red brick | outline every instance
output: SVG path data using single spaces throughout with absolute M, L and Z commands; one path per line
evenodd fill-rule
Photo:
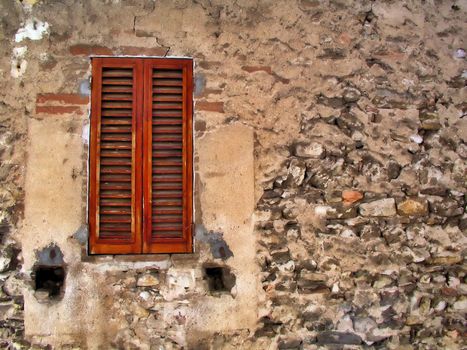
M 147 48 L 147 47 L 128 46 L 124 46 L 119 48 L 115 49 L 118 53 L 125 55 L 131 55 L 136 56 L 140 55 L 149 56 L 163 56 L 167 53 L 167 49 L 160 47 Z
M 89 101 L 88 97 L 84 97 L 78 94 L 58 94 L 48 93 L 46 94 L 38 94 L 36 100 L 36 104 L 45 104 L 49 102 L 57 102 L 67 104 L 82 105 L 86 105 Z
M 111 55 L 113 54 L 112 50 L 106 47 L 97 45 L 78 44 L 70 47 L 69 50 L 72 55 L 82 55 L 86 56 L 93 55 Z
M 213 112 L 224 113 L 224 103 L 222 102 L 216 102 L 202 101 L 198 101 L 196 104 L 195 109 L 197 110 L 208 111 Z
M 272 74 L 272 70 L 270 66 L 243 66 L 242 69 L 250 73 L 256 72 L 263 71 L 269 74 Z
M 36 106 L 36 114 L 71 114 L 69 113 L 77 112 L 81 110 L 80 107 L 76 106 Z
M 342 193 L 342 197 L 344 204 L 346 204 L 348 205 L 358 201 L 362 199 L 363 198 L 363 194 L 361 192 L 357 191 L 348 190 L 344 190 Z

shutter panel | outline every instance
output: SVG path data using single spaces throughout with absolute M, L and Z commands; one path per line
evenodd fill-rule
M 92 63 L 93 70 L 91 122 L 90 159 L 90 196 L 89 200 L 90 252 L 96 254 L 120 254 L 141 252 L 141 223 L 142 181 L 141 177 L 142 151 L 142 111 L 143 65 L 140 60 L 133 59 L 93 58 Z
M 145 71 L 144 152 L 144 182 L 144 230 L 143 253 L 179 253 L 192 251 L 192 116 L 192 60 L 184 59 L 153 59 L 145 61 Z

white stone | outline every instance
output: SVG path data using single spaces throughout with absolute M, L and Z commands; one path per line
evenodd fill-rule
M 436 305 L 434 309 L 434 310 L 438 312 L 442 311 L 446 308 L 447 304 L 445 301 L 439 301 Z
M 341 234 L 341 236 L 345 238 L 349 238 L 356 237 L 355 233 L 351 230 L 349 229 L 345 229 Z
M 396 211 L 395 202 L 394 198 L 386 198 L 367 203 L 364 203 L 359 206 L 360 210 L 360 214 L 363 216 L 380 217 L 392 216 L 396 215 Z
M 338 282 L 334 283 L 331 290 L 332 294 L 336 294 L 339 293 L 340 290 Z
M 298 157 L 309 158 L 313 158 L 317 159 L 322 157 L 325 153 L 325 149 L 320 143 L 314 142 L 310 142 L 312 143 L 304 144 L 297 144 L 295 152 Z
M 466 58 L 466 51 L 464 49 L 460 48 L 456 50 L 454 56 L 459 59 L 463 59 Z
M 295 269 L 295 264 L 293 260 L 291 260 L 286 263 L 278 266 L 279 270 L 282 272 L 293 272 Z
M 324 217 L 327 215 L 327 211 L 331 209 L 331 207 L 327 206 L 323 206 L 319 205 L 314 208 L 315 213 L 317 216 Z
M 457 311 L 464 312 L 466 312 L 467 310 L 467 299 L 463 299 L 458 301 L 453 304 L 453 309 Z
M 423 137 L 419 136 L 421 135 L 415 134 L 413 135 L 411 135 L 410 138 L 411 141 L 417 144 L 419 144 L 423 143 Z
M 288 170 L 288 172 L 292 177 L 296 185 L 299 186 L 301 185 L 304 179 L 305 175 L 306 167 L 304 163 L 296 159 L 293 159 L 290 163 Z
M 150 297 L 151 296 L 149 292 L 145 291 L 144 291 L 139 294 L 139 295 L 141 299 L 147 301 Z

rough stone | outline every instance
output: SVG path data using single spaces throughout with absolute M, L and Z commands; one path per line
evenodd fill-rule
M 299 143 L 295 145 L 295 147 L 294 154 L 298 157 L 306 158 L 319 159 L 325 156 L 326 151 L 322 144 L 314 142 L 309 142 L 311 143 Z
M 386 198 L 378 200 L 372 202 L 360 204 L 359 207 L 359 211 L 362 216 L 377 217 L 388 217 L 396 215 L 395 199 L 391 198 Z
M 160 283 L 160 281 L 158 277 L 151 274 L 144 274 L 137 279 L 137 286 L 140 287 L 149 287 L 158 286 Z
M 326 331 L 319 333 L 317 339 L 319 344 L 341 344 L 358 345 L 362 343 L 361 337 L 356 334 L 347 332 Z
M 427 215 L 428 213 L 428 204 L 426 200 L 418 198 L 417 199 L 413 198 L 411 199 L 407 199 L 401 202 L 397 205 L 397 210 L 400 215 L 411 216 L 420 216 Z

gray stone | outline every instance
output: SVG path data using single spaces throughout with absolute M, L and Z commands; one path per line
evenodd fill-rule
M 372 319 L 368 317 L 358 317 L 356 318 L 355 318 L 353 323 L 354 325 L 355 331 L 360 334 L 365 334 L 370 333 L 373 329 L 377 328 L 377 323 Z
M 22 289 L 24 285 L 23 281 L 19 279 L 16 275 L 12 274 L 5 281 L 3 287 L 3 291 L 9 296 L 15 297 L 16 296 L 20 296 L 24 293 L 22 293 Z
M 396 161 L 392 160 L 388 162 L 387 167 L 388 178 L 391 179 L 395 179 L 399 177 L 401 171 L 401 167 Z
M 289 165 L 288 170 L 289 175 L 291 175 L 294 183 L 295 185 L 299 186 L 303 183 L 304 177 L 305 179 L 306 166 L 304 162 L 294 158 L 295 159 L 292 159 Z
M 361 95 L 361 93 L 358 89 L 354 88 L 348 88 L 344 90 L 343 97 L 344 101 L 348 103 L 352 102 L 356 102 L 360 99 Z
M 325 331 L 318 334 L 317 338 L 318 344 L 341 344 L 358 345 L 362 343 L 362 340 L 360 336 L 356 334 L 348 332 Z
M 464 213 L 464 209 L 456 200 L 449 198 L 444 198 L 440 201 L 436 200 L 430 201 L 430 211 L 435 214 L 440 216 L 449 217 L 461 215 Z
M 386 198 L 378 200 L 372 202 L 360 204 L 359 211 L 362 216 L 381 217 L 387 217 L 396 215 L 396 209 L 395 202 L 394 198 Z
M 271 255 L 274 260 L 277 264 L 283 264 L 290 260 L 290 253 L 288 248 L 286 247 L 284 247 L 284 248 L 276 250 L 271 251 Z
M 10 265 L 11 259 L 11 257 L 10 257 L 2 251 L 0 254 L 0 272 L 4 272 L 8 270 Z

